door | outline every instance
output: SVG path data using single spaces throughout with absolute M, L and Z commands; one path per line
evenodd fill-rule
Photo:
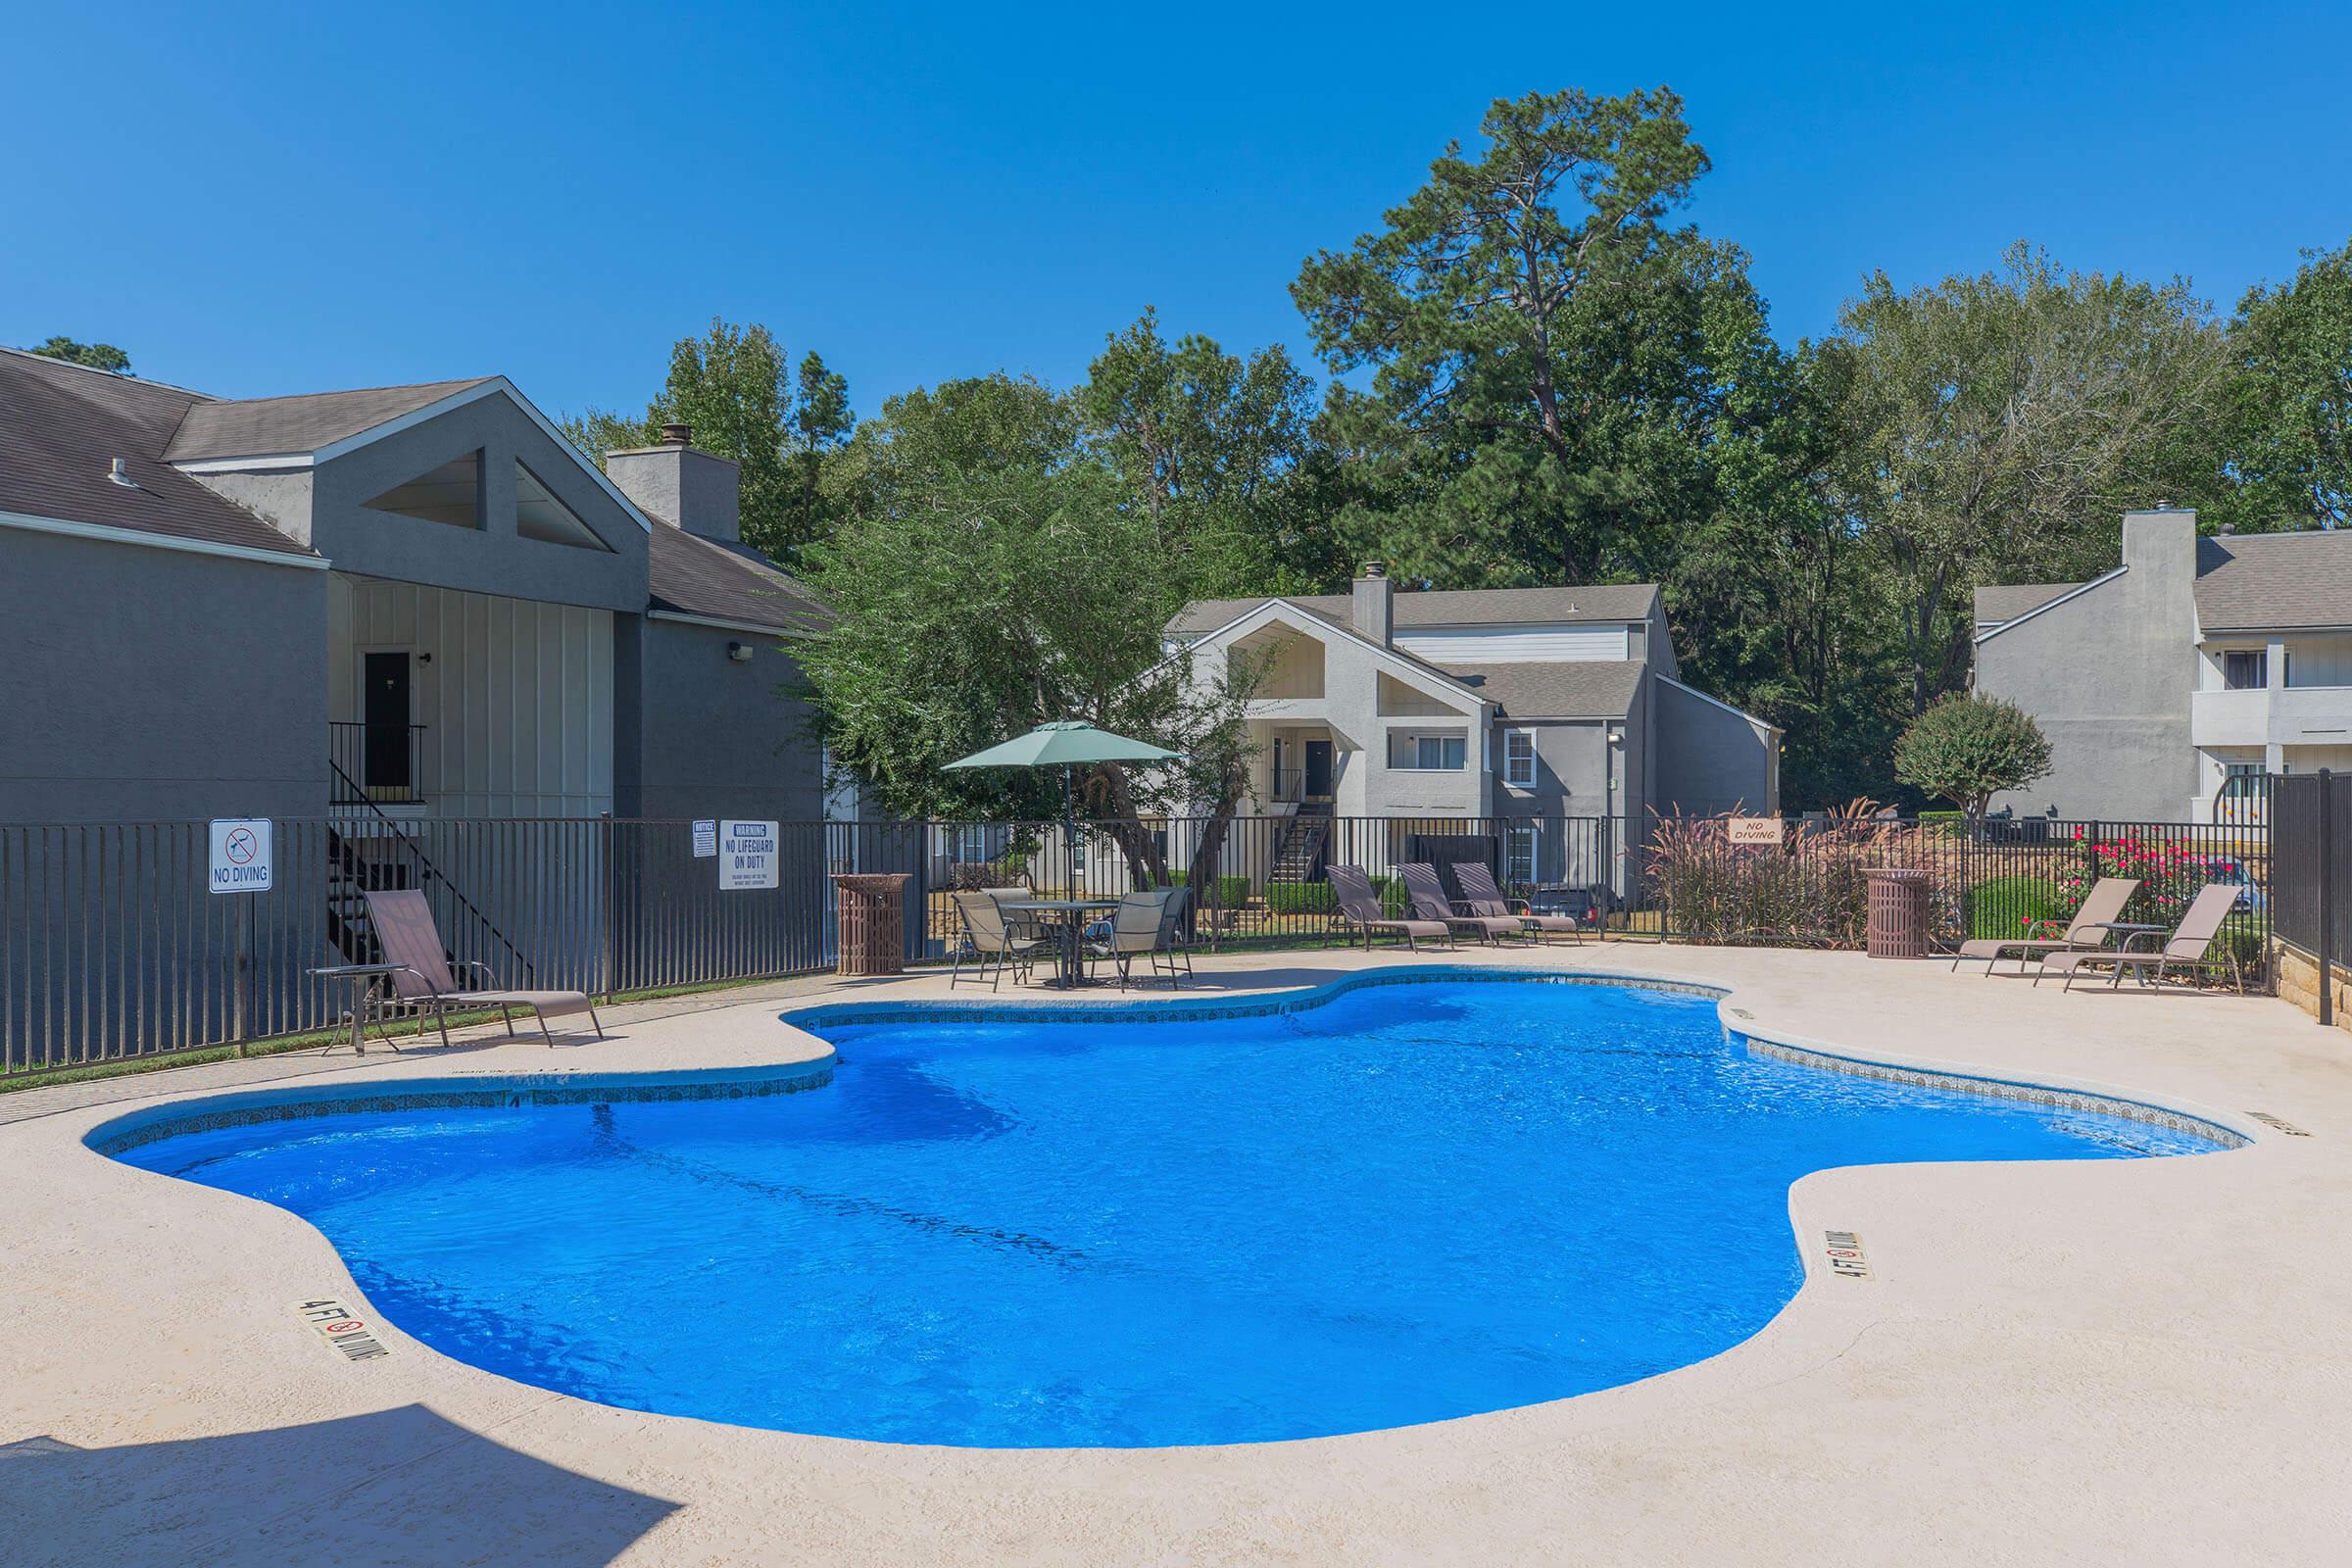
M 1302 743 L 1304 782 L 1303 795 L 1306 800 L 1327 800 L 1331 795 L 1333 752 L 1332 741 L 1308 739 Z
M 363 665 L 364 785 L 373 798 L 404 799 L 412 793 L 410 731 L 412 705 L 410 655 L 404 651 L 365 653 Z

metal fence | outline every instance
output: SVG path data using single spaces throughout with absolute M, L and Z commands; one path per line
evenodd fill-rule
M 2273 781 L 2272 821 L 2279 852 L 2273 886 L 2276 931 L 2279 940 L 2338 967 L 2352 967 L 2352 781 L 2325 769 L 2313 774 L 2280 776 Z M 2334 986 L 2324 983 L 2318 987 L 2321 1022 L 2333 1022 Z
M 1339 927 L 1325 876 L 1333 863 L 1364 867 L 1392 907 L 1401 908 L 1398 865 L 1483 860 L 1509 894 L 1624 937 L 1849 948 L 1863 941 L 1863 872 L 1876 864 L 1928 869 L 1937 939 L 2022 934 L 2040 921 L 2064 920 L 2098 874 L 2137 875 L 2144 885 L 2128 918 L 2167 921 L 2205 879 L 2237 880 L 2247 893 L 2227 936 L 2258 973 L 2265 971 L 2272 906 L 2270 836 L 2259 825 L 1794 820 L 1779 847 L 1732 846 L 1720 818 L 1630 822 L 1613 817 L 1341 817 L 1313 813 L 1083 824 L 1073 847 L 1057 822 L 785 821 L 778 826 L 777 887 L 725 891 L 688 820 L 399 818 L 372 811 L 274 823 L 274 883 L 266 893 L 212 893 L 206 822 L 0 825 L 0 1075 L 329 1029 L 348 999 L 311 969 L 375 957 L 363 896 L 373 889 L 422 890 L 454 957 L 483 963 L 501 984 L 616 995 L 791 975 L 828 966 L 836 944 L 830 872 L 899 872 L 909 876 L 908 958 L 941 958 L 958 940 L 953 891 L 1020 882 L 1045 892 L 1110 896 L 1160 880 L 1193 888 L 1196 947 L 1240 949 L 1332 939 Z M 2279 890 L 2301 920 L 2302 882 Z

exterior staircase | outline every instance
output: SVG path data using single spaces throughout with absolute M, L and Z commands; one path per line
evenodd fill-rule
M 1321 880 L 1325 870 L 1325 855 L 1332 827 L 1328 804 L 1302 804 L 1298 811 L 1287 819 L 1276 851 L 1269 878 L 1271 882 L 1301 884 Z

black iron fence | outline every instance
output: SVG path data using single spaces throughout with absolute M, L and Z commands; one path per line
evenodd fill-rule
M 1084 824 L 1071 844 L 1057 822 L 780 821 L 759 886 L 722 887 L 717 847 L 688 820 L 404 818 L 365 808 L 349 815 L 272 823 L 273 878 L 266 891 L 213 892 L 208 823 L 166 822 L 0 827 L 0 1075 L 329 1029 L 348 999 L 312 969 L 375 957 L 364 895 L 392 887 L 423 891 L 453 957 L 484 963 L 500 983 L 611 996 L 806 973 L 834 960 L 833 872 L 902 872 L 909 878 L 908 958 L 941 958 L 959 941 L 953 891 L 1019 883 L 1052 894 L 1110 896 L 1158 881 L 1190 887 L 1196 947 L 1236 950 L 1331 939 L 1340 930 L 1326 876 L 1332 864 L 1362 866 L 1391 908 L 1403 909 L 1397 866 L 1483 861 L 1509 895 L 1617 937 L 1839 948 L 1862 945 L 1865 871 L 1897 864 L 1929 871 L 1936 939 L 2032 934 L 2066 920 L 2098 875 L 2135 876 L 2143 885 L 2126 918 L 2168 924 L 2206 880 L 2233 881 L 2246 891 L 2225 936 L 2257 974 L 2266 969 L 2275 897 L 2300 921 L 2309 897 L 2292 877 L 2274 893 L 2268 831 L 2251 824 L 1790 820 L 1775 845 L 1735 844 L 1723 818 L 1336 816 L 1305 809 L 1264 816 Z

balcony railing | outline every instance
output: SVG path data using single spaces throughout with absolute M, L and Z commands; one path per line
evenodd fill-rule
M 422 804 L 421 765 L 425 725 L 330 721 L 330 801 L 336 806 Z

